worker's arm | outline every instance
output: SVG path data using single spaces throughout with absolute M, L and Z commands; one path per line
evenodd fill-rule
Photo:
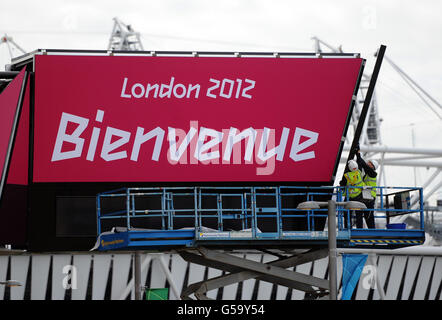
M 340 186 L 345 186 L 347 183 L 346 179 L 343 175 L 343 177 L 340 182 Z
M 365 173 L 369 176 L 373 178 L 377 177 L 377 172 L 370 167 L 368 165 L 360 155 L 360 154 L 358 151 L 356 154 L 357 158 L 357 162 L 359 167 L 364 169 Z

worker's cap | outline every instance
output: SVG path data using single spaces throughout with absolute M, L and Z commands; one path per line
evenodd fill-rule
M 348 163 L 348 167 L 350 171 L 354 172 L 354 171 L 358 170 L 358 167 L 357 162 L 353 160 L 349 160 Z
M 372 166 L 373 164 L 374 170 L 377 170 L 379 166 L 378 162 L 376 160 L 372 159 L 368 161 L 371 162 Z

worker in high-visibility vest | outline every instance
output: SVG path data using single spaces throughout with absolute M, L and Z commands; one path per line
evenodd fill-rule
M 377 170 L 379 166 L 376 160 L 370 160 L 366 162 L 364 160 L 361 156 L 359 150 L 356 153 L 358 166 L 363 169 L 363 181 L 367 189 L 368 186 L 369 195 L 364 193 L 362 202 L 364 202 L 368 209 L 374 209 L 376 199 L 377 191 Z M 362 215 L 366 222 L 368 228 L 375 228 L 374 210 L 364 210 L 361 215 L 357 215 L 356 222 L 357 228 L 362 228 L 363 223 L 362 220 Z
M 348 163 L 348 167 L 350 171 L 346 172 L 344 176 L 346 180 L 346 185 L 349 187 L 362 187 L 365 185 L 363 181 L 362 174 L 362 173 L 359 169 L 357 162 L 353 160 L 349 160 Z M 362 188 L 349 188 L 348 191 L 349 197 L 351 200 L 358 201 L 362 192 Z
M 347 190 L 348 198 L 347 200 L 356 201 L 362 202 L 362 191 L 365 184 L 363 181 L 362 173 L 358 166 L 357 162 L 353 160 L 349 160 L 346 167 L 344 175 L 340 183 L 341 186 L 347 186 Z M 347 214 L 344 214 L 344 221 L 345 227 L 352 227 L 348 225 L 348 218 Z

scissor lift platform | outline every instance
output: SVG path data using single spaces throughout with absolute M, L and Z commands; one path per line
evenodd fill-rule
M 98 250 L 167 250 L 179 248 L 208 248 L 231 249 L 312 248 L 328 247 L 328 230 L 318 230 L 318 220 L 327 218 L 327 209 L 307 210 L 297 210 L 296 205 L 301 202 L 329 199 L 340 201 L 345 197 L 346 189 L 341 187 L 221 187 L 127 188 L 101 193 L 97 197 L 97 210 L 99 243 Z M 361 214 L 337 206 L 337 247 L 396 248 L 422 244 L 425 240 L 423 217 L 422 188 L 412 188 L 378 187 L 378 204 L 373 211 L 377 221 L 384 219 L 388 222 L 392 216 L 415 214 L 421 219 L 421 229 L 353 229 L 351 223 L 351 214 Z M 397 201 L 389 199 L 393 196 L 414 193 L 421 199 L 416 208 L 412 209 L 407 205 L 398 209 Z M 126 227 L 115 232 L 102 232 L 102 222 L 116 219 L 126 222 Z M 133 220 L 156 219 L 156 229 L 141 229 L 132 227 Z M 118 199 L 126 207 L 110 211 L 105 210 L 106 199 Z M 290 230 L 286 223 L 288 219 L 305 221 L 305 230 Z M 259 228 L 260 222 L 265 219 L 270 220 L 274 230 L 261 232 Z M 225 220 L 235 221 L 240 230 L 224 230 Z M 192 206 L 178 209 L 176 206 L 177 200 L 185 197 Z M 236 198 L 238 206 L 226 208 L 223 199 Z M 214 205 L 210 207 L 204 207 L 204 198 L 212 198 Z M 189 227 L 177 228 L 178 221 L 188 223 Z M 205 227 L 203 221 L 209 221 L 217 229 Z M 262 198 L 267 200 L 265 207 Z M 386 190 L 395 190 L 391 194 Z M 348 218 L 345 225 L 345 214 Z
M 307 248 L 326 247 L 328 243 L 328 231 L 320 232 L 316 231 L 306 232 L 292 232 L 279 238 L 264 237 L 258 238 L 239 236 L 237 232 L 212 232 L 211 236 L 190 230 L 162 230 L 154 231 L 132 230 L 101 235 L 99 250 L 105 251 L 110 250 L 168 250 L 181 247 L 192 248 L 204 247 L 208 248 L 237 249 Z M 418 230 L 352 230 L 339 232 L 337 238 L 337 246 L 344 248 L 356 248 L 360 247 L 367 248 L 386 248 L 390 249 L 423 244 L 425 237 L 425 232 Z
M 180 293 L 182 299 L 209 299 L 206 293 L 211 290 L 254 278 L 305 292 L 308 299 L 327 299 L 334 282 L 295 271 L 294 266 L 324 258 L 330 253 L 328 231 L 324 230 L 325 220 L 329 214 L 328 209 L 298 210 L 298 203 L 309 201 L 334 200 L 341 205 L 347 189 L 339 187 L 228 187 L 129 188 L 97 194 L 98 239 L 97 248 L 102 251 L 123 250 L 135 251 L 135 279 L 137 288 L 141 288 L 140 280 L 141 268 L 139 251 L 175 251 L 186 261 L 221 270 L 225 272 L 221 276 L 190 284 Z M 378 202 L 373 211 L 376 221 L 384 219 L 387 224 L 392 216 L 411 214 L 418 215 L 421 221 L 421 229 L 354 229 L 351 221 L 354 214 L 360 214 L 337 205 L 336 210 L 336 247 L 347 247 L 396 248 L 421 244 L 425 241 L 423 214 L 422 188 L 400 188 L 400 192 L 387 193 L 387 188 L 378 187 Z M 231 254 L 245 249 L 264 251 L 276 257 L 268 263 L 254 261 Z M 421 201 L 415 209 L 408 205 L 398 208 L 397 198 L 392 203 L 389 198 L 406 195 L 415 192 Z M 103 232 L 102 223 L 107 224 L 104 231 L 113 225 L 112 230 Z M 115 227 L 115 223 L 125 222 L 125 227 Z M 140 228 L 139 221 L 143 221 L 144 228 Z

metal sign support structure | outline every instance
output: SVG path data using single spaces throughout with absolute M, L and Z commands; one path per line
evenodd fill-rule
M 328 294 L 330 288 L 329 281 L 294 271 L 286 270 L 288 268 L 327 257 L 329 251 L 325 248 L 315 249 L 302 253 L 296 253 L 289 256 L 280 256 L 279 254 L 277 259 L 267 263 L 262 263 L 242 258 L 227 253 L 202 247 L 197 249 L 185 249 L 178 252 L 183 259 L 189 262 L 198 264 L 222 270 L 229 273 L 224 275 L 192 284 L 185 289 L 182 293 L 181 298 L 189 300 L 192 293 L 198 300 L 211 300 L 205 292 L 254 278 L 306 292 L 311 299 L 320 298 Z

